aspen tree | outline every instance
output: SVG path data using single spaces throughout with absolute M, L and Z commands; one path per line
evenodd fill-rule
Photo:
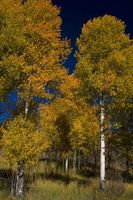
M 105 15 L 106 16 L 95 18 L 90 20 L 85 24 L 83 25 L 82 32 L 80 36 L 77 40 L 77 51 L 76 55 L 77 61 L 76 70 L 75 72 L 76 76 L 80 78 L 81 82 L 81 94 L 87 98 L 85 99 L 93 99 L 93 102 L 97 97 L 100 101 L 100 116 L 101 138 L 101 142 L 100 165 L 100 187 L 103 191 L 105 188 L 105 134 L 104 123 L 106 115 L 106 110 L 107 106 L 106 101 L 106 97 L 122 100 L 120 95 L 122 94 L 123 99 L 126 94 L 131 97 L 132 92 L 132 88 L 133 79 L 132 81 L 133 73 L 133 48 L 132 41 L 129 36 L 125 32 L 125 23 L 113 16 Z M 126 85 L 126 91 L 125 88 L 125 83 Z

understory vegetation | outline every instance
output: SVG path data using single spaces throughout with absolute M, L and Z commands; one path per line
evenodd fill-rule
M 55 163 L 51 161 L 46 172 L 46 168 L 47 162 L 42 161 L 38 163 L 38 164 L 34 170 L 34 175 L 31 169 L 26 169 L 26 186 L 24 194 L 24 200 L 62 200 L 66 199 L 67 200 L 132 200 L 133 194 L 133 185 L 131 177 L 129 182 L 129 178 L 123 177 L 123 171 L 118 171 L 116 170 L 111 172 L 107 171 L 108 176 L 110 174 L 112 175 L 107 178 L 105 191 L 101 191 L 99 188 L 99 181 L 98 174 L 93 174 L 93 170 L 90 168 L 85 168 L 80 170 L 75 173 L 71 167 L 67 175 L 64 170 L 63 172 L 61 167 L 59 168 L 58 173 L 54 170 L 55 168 Z M 0 199 L 5 200 L 16 200 L 16 197 L 10 196 L 10 173 L 8 172 L 5 176 L 5 180 L 0 180 Z M 7 182 L 6 176 L 9 176 Z
M 32 184 L 28 190 L 25 195 L 24 200 L 53 200 L 63 200 L 64 198 L 67 200 L 132 200 L 133 194 L 133 184 L 129 183 L 123 183 L 119 181 L 113 181 L 115 182 L 107 181 L 107 188 L 104 192 L 98 189 L 99 184 L 99 180 L 95 178 L 90 178 L 90 179 L 82 177 L 83 176 L 74 176 L 74 175 L 70 178 L 73 179 L 68 181 L 68 177 L 64 177 L 63 180 L 46 180 L 38 179 L 36 183 Z M 15 200 L 16 198 L 11 196 L 9 191 L 2 189 L 0 193 L 0 199 L 3 200 Z

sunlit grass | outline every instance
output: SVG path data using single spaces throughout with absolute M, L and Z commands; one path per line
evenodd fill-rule
M 1 192 L 0 190 L 0 200 L 7 200 L 8 198 L 8 194 L 6 190 L 2 190 Z
M 133 186 L 132 184 L 128 185 L 124 185 L 120 183 L 112 183 L 108 182 L 107 187 L 107 189 L 103 192 L 99 191 L 98 187 L 98 183 L 97 180 L 92 180 L 90 184 L 89 182 L 88 185 L 80 185 L 75 182 L 74 181 L 68 184 L 65 184 L 59 181 L 53 182 L 54 181 L 49 181 L 43 182 L 42 180 L 38 180 L 36 184 L 31 186 L 31 188 L 27 194 L 26 196 L 26 200 L 44 200 L 42 199 L 49 200 L 97 200 L 132 200 L 133 194 Z
M 88 178 L 80 175 L 72 174 L 71 173 L 71 177 L 63 175 L 56 178 L 54 177 L 50 177 L 44 181 L 42 178 L 38 179 L 35 184 L 28 184 L 28 186 L 29 190 L 25 193 L 25 197 L 24 200 L 132 200 L 133 198 L 133 184 L 125 184 L 120 181 L 113 182 L 111 181 L 107 181 L 106 191 L 102 192 L 99 189 L 99 179 L 95 178 Z M 4 189 L 0 191 L 0 200 L 15 200 L 15 198 L 8 197 L 8 192 Z

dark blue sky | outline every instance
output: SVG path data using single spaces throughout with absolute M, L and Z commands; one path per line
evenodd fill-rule
M 60 7 L 61 7 L 61 16 L 63 21 L 62 28 L 62 35 L 71 39 L 73 49 L 74 49 L 66 64 L 66 66 L 70 69 L 70 73 L 71 72 L 75 65 L 75 60 L 73 56 L 73 55 L 75 48 L 75 43 L 76 39 L 79 35 L 81 33 L 81 29 L 83 25 L 83 24 L 87 22 L 87 20 L 91 19 L 94 17 L 103 16 L 101 15 L 108 14 L 113 15 L 119 18 L 120 19 L 124 20 L 127 26 L 127 32 L 130 33 L 133 38 L 133 0 L 53 0 L 54 3 Z

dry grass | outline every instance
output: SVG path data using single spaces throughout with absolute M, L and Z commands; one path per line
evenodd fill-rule
M 67 185 L 59 181 L 56 182 L 50 181 L 43 182 L 42 180 L 38 180 L 36 184 L 31 186 L 31 188 L 27 194 L 26 196 L 26 200 L 65 200 L 114 200 L 132 200 L 133 198 L 133 186 L 132 184 L 128 185 L 124 185 L 121 183 L 113 183 L 109 182 L 108 181 L 107 188 L 104 192 L 99 191 L 98 186 L 98 182 L 97 180 L 93 180 L 87 185 L 78 185 L 77 182 L 72 182 L 68 184 Z
M 103 193 L 98 189 L 99 187 L 99 180 L 95 178 L 88 178 L 83 176 L 75 175 L 71 175 L 70 177 L 64 176 L 51 178 L 45 181 L 41 179 L 37 180 L 35 184 L 30 184 L 29 187 L 30 189 L 26 192 L 24 200 L 132 200 L 133 198 L 133 184 L 124 184 L 121 182 L 115 181 L 117 182 L 111 181 L 113 182 L 109 181 L 108 180 L 106 189 Z M 0 200 L 15 200 L 15 198 L 9 197 L 8 198 L 8 193 L 9 192 L 4 189 L 3 191 L 1 187 L 0 196 Z

